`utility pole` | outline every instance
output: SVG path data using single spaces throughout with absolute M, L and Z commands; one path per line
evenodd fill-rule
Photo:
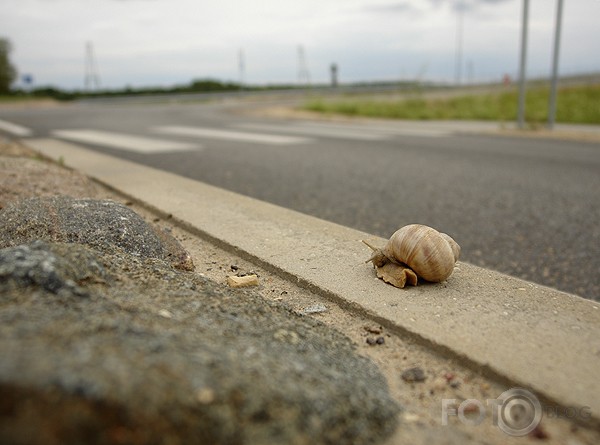
M 472 60 L 467 61 L 467 84 L 469 85 L 473 85 L 475 76 L 474 69 L 474 64 Z
M 304 49 L 302 45 L 298 45 L 298 84 L 301 85 L 310 86 L 310 77 L 305 55 Z
M 457 6 L 457 19 L 456 42 L 455 77 L 455 81 L 456 85 L 460 85 L 462 80 L 463 39 L 463 25 L 464 7 L 464 3 L 460 2 Z
M 86 46 L 85 67 L 84 86 L 85 90 L 90 91 L 93 89 L 99 89 L 100 83 L 92 42 L 87 41 Z
M 556 114 L 556 101 L 557 89 L 558 75 L 559 53 L 561 33 L 562 16 L 563 6 L 563 0 L 558 0 L 556 17 L 555 34 L 553 54 L 551 85 L 548 113 L 548 128 L 551 129 L 554 127 Z
M 525 125 L 525 94 L 526 72 L 526 61 L 527 39 L 528 16 L 529 0 L 523 0 L 522 26 L 521 41 L 520 66 L 519 69 L 519 86 L 518 109 L 518 114 L 517 119 L 519 128 L 523 129 Z
M 245 82 L 245 59 L 243 49 L 240 49 L 238 55 L 239 78 L 239 83 L 240 89 L 243 89 Z

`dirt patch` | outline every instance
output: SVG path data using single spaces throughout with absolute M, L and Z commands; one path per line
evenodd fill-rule
M 37 153 L 21 144 L 14 142 L 0 142 L 0 209 L 4 207 L 10 202 L 29 197 L 37 197 L 54 196 L 60 194 L 71 196 L 97 198 L 109 198 L 114 196 L 82 174 L 45 161 Z

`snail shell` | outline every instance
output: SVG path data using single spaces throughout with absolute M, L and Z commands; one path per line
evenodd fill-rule
M 372 261 L 377 270 L 390 262 L 402 266 L 406 265 L 420 277 L 428 281 L 435 282 L 445 281 L 452 273 L 460 254 L 460 246 L 449 236 L 425 225 L 413 224 L 403 227 L 394 233 L 383 248 L 379 249 L 371 247 L 375 252 L 368 261 Z

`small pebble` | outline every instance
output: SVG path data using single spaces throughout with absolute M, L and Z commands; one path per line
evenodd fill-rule
M 201 388 L 196 394 L 196 398 L 199 403 L 204 404 L 208 404 L 212 403 L 215 399 L 215 394 L 213 389 L 209 388 Z
M 463 412 L 464 414 L 468 414 L 479 413 L 480 407 L 475 403 L 467 403 L 463 408 Z
M 375 338 L 371 337 L 369 337 L 366 339 L 366 343 L 372 346 L 375 345 L 381 345 L 385 343 L 385 341 L 384 337 L 380 337 L 382 336 Z
M 372 334 L 376 334 L 377 335 L 382 333 L 382 328 L 381 326 L 377 327 L 368 326 L 364 326 L 364 330 Z
M 455 379 L 455 374 L 451 372 L 447 372 L 444 374 L 444 378 L 445 378 L 447 382 L 449 382 Z
M 529 433 L 532 438 L 540 440 L 545 440 L 549 438 L 549 434 L 542 428 L 541 424 L 539 424 Z
M 173 314 L 169 311 L 165 309 L 162 309 L 158 311 L 158 315 L 159 315 L 162 317 L 170 319 L 173 317 Z
M 316 303 L 316 304 L 311 305 L 304 308 L 301 312 L 301 314 L 305 315 L 326 312 L 327 308 L 324 304 L 320 303 Z
M 436 390 L 440 391 L 444 389 L 447 385 L 447 381 L 444 378 L 438 377 L 433 382 L 432 386 L 433 390 Z
M 420 419 L 420 417 L 416 414 L 411 413 L 408 413 L 404 414 L 403 418 L 405 422 L 410 423 L 418 422 Z
M 227 276 L 227 282 L 230 287 L 236 288 L 252 286 L 258 286 L 259 284 L 258 277 L 255 275 L 247 275 L 242 277 L 234 276 Z
M 409 382 L 422 382 L 426 380 L 426 376 L 424 370 L 419 367 L 413 367 L 406 370 L 402 372 L 401 377 L 404 381 Z

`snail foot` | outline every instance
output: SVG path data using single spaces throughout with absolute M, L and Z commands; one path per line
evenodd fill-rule
M 409 267 L 388 262 L 380 266 L 375 266 L 377 277 L 394 286 L 400 288 L 404 288 L 406 284 L 416 286 L 417 284 L 418 278 L 415 272 L 411 269 Z

